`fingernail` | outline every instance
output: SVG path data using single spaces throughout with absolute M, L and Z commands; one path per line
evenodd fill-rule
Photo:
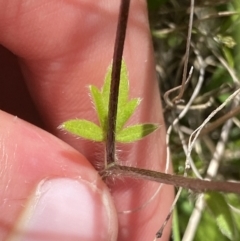
M 83 181 L 75 180 L 64 178 L 57 178 L 59 179 L 46 180 L 39 184 L 33 196 L 28 203 L 16 227 L 9 240 L 28 241 L 36 240 L 37 241 L 51 241 L 64 241 L 68 240 L 74 241 L 85 240 L 83 241 L 98 240 L 114 240 L 111 231 L 112 220 L 114 224 L 114 217 L 112 217 L 112 205 L 108 203 L 109 197 L 95 186 L 94 184 Z

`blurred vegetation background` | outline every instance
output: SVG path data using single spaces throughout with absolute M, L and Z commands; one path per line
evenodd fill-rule
M 240 87 L 240 0 L 195 0 L 194 16 L 192 34 L 191 47 L 188 66 L 188 72 L 192 65 L 194 70 L 190 81 L 186 87 L 180 102 L 171 106 L 164 101 L 163 97 L 166 92 L 181 84 L 189 21 L 190 7 L 190 0 L 148 0 L 149 17 L 155 51 L 156 67 L 164 110 L 165 121 L 168 128 L 179 115 L 195 92 L 197 94 L 186 114 L 175 127 L 170 136 L 171 157 L 175 173 L 180 175 L 184 174 L 186 156 L 182 145 L 184 141 L 188 143 L 189 136 L 197 127 L 201 125 L 208 115 L 220 105 Z M 240 197 L 234 194 L 211 193 L 203 195 L 184 190 L 181 194 L 176 206 L 173 217 L 172 240 L 177 241 L 183 240 L 188 241 L 219 240 L 217 241 L 240 240 Z M 198 170 L 198 174 L 187 169 L 188 176 L 196 177 L 196 175 L 215 180 L 240 181 L 240 97 L 237 97 L 212 118 L 196 142 L 191 155 L 194 163 Z M 177 96 L 179 91 L 175 91 L 169 94 L 169 99 L 172 100 Z

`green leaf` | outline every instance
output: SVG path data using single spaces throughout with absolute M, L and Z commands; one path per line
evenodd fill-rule
M 130 126 L 125 128 L 118 133 L 117 133 L 116 137 L 116 141 L 123 143 L 128 143 L 133 142 L 139 140 L 148 135 L 154 131 L 158 129 L 158 125 L 152 124 L 137 124 L 139 125 Z
M 128 101 L 129 89 L 129 83 L 127 69 L 126 65 L 124 61 L 122 61 L 121 72 L 121 77 L 119 89 L 118 103 L 118 107 L 120 106 L 124 106 L 127 102 Z M 102 96 L 106 107 L 108 108 L 109 102 L 110 90 L 111 80 L 112 66 L 111 64 L 107 71 L 107 73 L 105 77 L 104 84 L 102 90 Z
M 119 89 L 118 106 L 119 112 L 123 106 L 124 107 L 127 102 L 128 102 L 129 90 L 129 82 L 127 69 L 125 61 L 122 61 L 121 68 L 121 79 Z
M 100 126 L 86 120 L 70 120 L 62 124 L 61 128 L 65 129 L 71 133 L 81 137 L 95 141 L 105 141 L 108 129 L 108 113 L 110 90 L 112 68 L 112 64 L 108 69 L 105 78 L 103 86 L 100 91 L 96 86 L 91 85 L 89 86 L 90 92 L 98 117 Z M 117 116 L 116 125 L 116 141 L 123 142 L 123 143 L 132 142 L 139 140 L 156 130 L 159 126 L 152 124 L 141 124 L 133 126 L 128 127 L 124 129 L 123 128 L 125 124 L 132 115 L 140 103 L 140 99 L 136 98 L 129 101 L 129 83 L 128 76 L 127 67 L 124 61 L 122 61 L 121 72 L 121 78 L 119 91 L 118 104 Z
M 101 128 L 102 127 L 103 130 L 106 130 L 106 125 L 108 116 L 108 112 L 106 106 L 104 104 L 103 97 L 102 99 L 102 94 L 98 89 L 96 86 L 90 85 L 89 87 L 92 98 L 93 101 L 96 109 Z
M 109 104 L 110 88 L 111 80 L 112 64 L 108 67 L 107 72 L 107 73 L 104 80 L 104 84 L 101 91 L 103 100 L 104 102 L 105 107 L 108 109 Z
M 60 128 L 64 129 L 73 134 L 83 138 L 95 141 L 100 142 L 104 141 L 104 134 L 101 128 L 94 123 L 86 120 L 76 119 L 74 120 L 70 120 L 63 123 L 60 127 Z
M 118 111 L 117 115 L 116 132 L 117 133 L 122 129 L 124 125 L 127 121 L 132 115 L 136 109 L 139 104 L 140 104 L 140 99 L 138 98 L 136 98 L 129 101 L 129 102 L 125 104 L 124 109 L 123 106 L 121 111 Z
M 121 79 L 119 89 L 118 105 L 117 116 L 117 123 L 116 132 L 120 130 L 131 116 L 134 112 L 134 111 L 140 102 L 140 100 L 138 99 L 134 99 L 130 101 L 128 101 L 129 89 L 129 82 L 128 78 L 127 67 L 124 61 L 122 61 L 121 72 Z M 102 88 L 101 92 L 97 93 L 92 93 L 93 100 L 95 104 L 99 119 L 100 123 L 104 130 L 104 132 L 107 132 L 108 109 L 109 103 L 110 88 L 111 80 L 112 64 L 108 69 L 105 77 L 104 84 Z M 96 96 L 94 95 L 98 95 L 101 94 L 101 99 L 100 96 Z M 94 88 L 92 90 L 96 92 Z
M 235 230 L 236 232 L 235 222 L 233 218 L 232 214 L 226 201 L 223 195 L 219 193 L 211 192 L 212 193 L 205 194 L 205 199 L 207 204 L 214 216 L 218 227 L 222 234 L 231 240 L 236 240 L 235 237 L 236 235 Z

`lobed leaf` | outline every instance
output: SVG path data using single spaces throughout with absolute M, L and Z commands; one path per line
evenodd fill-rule
M 104 135 L 103 131 L 99 126 L 92 122 L 86 120 L 76 119 L 75 120 L 71 120 L 64 122 L 60 127 L 71 133 L 80 137 L 91 140 L 95 141 L 100 142 L 104 141 Z
M 89 87 L 92 98 L 93 101 L 96 109 L 101 128 L 102 127 L 103 130 L 106 130 L 106 124 L 108 116 L 108 112 L 106 106 L 104 104 L 103 97 L 102 99 L 102 94 L 96 86 L 90 85 Z
M 117 118 L 116 122 L 118 123 L 117 126 L 116 131 L 120 130 L 131 116 L 139 103 L 136 103 L 140 100 L 136 100 L 130 101 L 129 105 L 128 103 L 129 87 L 129 83 L 127 69 L 126 63 L 122 60 L 121 73 L 121 79 L 119 88 L 118 107 L 117 114 Z M 108 68 L 105 78 L 104 83 L 104 84 L 101 91 L 102 97 L 103 105 L 105 108 L 106 113 L 104 118 L 105 124 L 101 123 L 102 126 L 104 126 L 104 131 L 108 132 L 107 131 L 108 109 L 109 104 L 110 88 L 111 81 L 112 65 Z M 100 115 L 99 113 L 98 116 Z
M 108 69 L 105 78 L 103 86 L 100 91 L 96 86 L 89 86 L 91 96 L 95 106 L 99 120 L 100 126 L 86 120 L 70 120 L 62 124 L 61 128 L 66 130 L 75 135 L 91 140 L 100 142 L 104 141 L 107 133 L 108 125 L 108 113 L 110 90 L 112 68 L 112 64 Z M 121 73 L 121 77 L 118 101 L 118 107 L 116 125 L 116 141 L 125 143 L 132 142 L 139 140 L 156 130 L 158 127 L 158 125 L 150 124 L 141 124 L 128 127 L 124 129 L 123 128 L 128 119 L 130 118 L 140 103 L 140 99 L 136 98 L 128 101 L 129 89 L 129 83 L 128 78 L 127 67 L 124 61 L 122 61 Z
M 119 111 L 123 108 L 128 101 L 129 93 L 129 82 L 127 69 L 125 61 L 122 60 L 121 67 L 121 79 L 119 89 L 118 106 Z
M 123 143 L 128 143 L 136 141 L 141 139 L 158 129 L 158 125 L 154 124 L 137 124 L 139 125 L 130 126 L 125 128 L 118 133 L 116 135 L 116 141 Z
M 140 104 L 140 99 L 138 98 L 136 98 L 131 100 L 125 104 L 124 109 L 122 106 L 122 110 L 118 110 L 117 116 L 116 129 L 116 133 L 117 133 L 122 129 L 124 125 L 127 121 L 132 115 L 136 109 L 139 104 Z
M 103 100 L 104 101 L 105 109 L 106 107 L 108 111 L 109 101 L 110 92 L 111 76 L 112 68 L 112 64 L 108 67 L 107 72 L 107 73 L 104 80 L 104 84 L 101 91 Z
M 121 71 L 121 77 L 119 89 L 118 105 L 121 106 L 126 105 L 124 104 L 128 101 L 129 89 L 129 83 L 127 69 L 126 64 L 123 60 L 122 62 Z M 110 92 L 111 78 L 112 70 L 112 66 L 111 64 L 108 68 L 107 73 L 104 80 L 104 84 L 102 90 L 102 96 L 107 107 L 108 107 Z

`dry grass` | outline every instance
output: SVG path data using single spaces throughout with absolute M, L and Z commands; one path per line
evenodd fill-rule
M 179 174 L 186 173 L 190 176 L 222 180 L 240 180 L 240 120 L 239 95 L 220 109 L 212 119 L 205 121 L 208 116 L 225 102 L 227 98 L 240 88 L 240 38 L 240 4 L 238 0 L 232 1 L 227 0 L 217 1 L 196 1 L 195 5 L 190 56 L 189 54 L 188 70 L 192 65 L 194 70 L 190 80 L 186 86 L 181 101 L 171 102 L 178 95 L 179 90 L 168 92 L 182 83 L 182 77 L 187 38 L 190 7 L 190 1 L 179 1 L 173 0 L 157 1 L 149 0 L 149 13 L 155 50 L 155 55 L 157 64 L 156 68 L 158 75 L 162 98 L 167 91 L 167 102 L 163 100 L 166 126 L 171 126 L 174 120 L 181 115 L 170 134 L 169 145 L 175 172 Z M 204 196 L 192 195 L 187 191 L 183 191 L 176 207 L 173 225 L 173 240 L 197 240 L 216 240 L 220 241 L 229 240 L 238 240 L 240 231 L 240 216 L 237 210 L 230 207 L 228 213 L 224 217 L 228 225 L 234 220 L 234 228 L 222 228 L 219 224 L 209 208 L 205 208 Z M 190 156 L 188 143 L 190 136 L 204 121 L 207 123 L 192 147 L 191 156 Z M 233 195 L 223 195 L 223 199 L 229 205 L 233 205 L 236 209 L 240 208 L 239 196 Z M 192 168 L 186 171 L 186 155 L 188 163 Z M 190 217 L 192 222 L 187 224 Z M 229 222 L 229 214 L 232 218 Z

